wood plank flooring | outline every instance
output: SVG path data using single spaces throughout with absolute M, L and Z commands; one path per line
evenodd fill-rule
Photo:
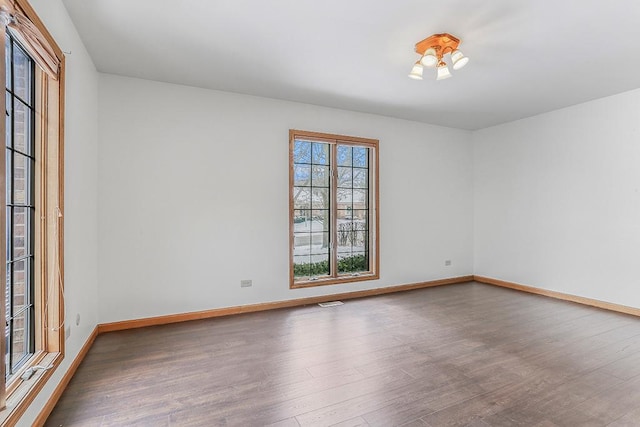
M 347 301 L 341 306 L 326 308 L 308 306 L 100 334 L 46 423 L 50 426 L 419 426 L 545 426 L 640 426 L 640 318 L 477 283 L 459 284 Z

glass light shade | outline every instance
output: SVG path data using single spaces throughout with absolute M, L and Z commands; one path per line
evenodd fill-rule
M 446 64 L 447 63 L 442 62 L 438 65 L 437 72 L 437 76 L 436 80 L 441 80 L 446 79 L 452 76 Z
M 452 66 L 454 70 L 458 70 L 462 68 L 468 63 L 469 59 L 469 58 L 464 56 L 462 52 L 458 50 L 453 51 L 451 54 Z
M 410 78 L 418 80 L 422 80 L 423 78 L 423 67 L 419 61 L 417 62 L 416 62 L 412 68 L 412 69 L 408 76 Z
M 427 67 L 431 67 L 435 66 L 438 62 L 438 60 L 436 56 L 436 52 L 434 48 L 430 48 L 425 51 L 425 53 L 423 56 L 420 61 L 423 66 Z

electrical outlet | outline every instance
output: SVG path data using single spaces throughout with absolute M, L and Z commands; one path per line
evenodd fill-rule
M 69 325 L 67 326 L 66 326 L 64 331 L 65 333 L 65 340 L 67 340 L 71 335 L 71 326 Z
M 241 280 L 240 282 L 240 286 L 243 288 L 247 287 L 251 287 L 252 285 L 252 280 Z
M 445 266 L 450 266 L 452 265 L 452 261 L 450 260 L 445 260 Z

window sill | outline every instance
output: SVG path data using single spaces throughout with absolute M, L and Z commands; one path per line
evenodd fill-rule
M 354 282 L 375 280 L 379 279 L 379 274 L 369 273 L 363 273 L 357 276 L 347 276 L 335 278 L 330 278 L 320 279 L 309 281 L 300 281 L 292 283 L 290 286 L 291 289 L 303 288 L 320 286 L 329 285 L 350 283 Z
M 40 365 L 43 366 L 52 366 L 52 368 L 47 370 L 37 370 L 30 379 L 26 380 L 18 379 L 11 386 L 12 392 L 7 396 L 6 407 L 0 413 L 0 426 L 9 425 L 13 425 L 17 422 L 57 368 L 60 364 L 63 358 L 62 353 L 43 353 L 38 357 L 34 357 L 34 363 L 30 363 L 28 366 Z

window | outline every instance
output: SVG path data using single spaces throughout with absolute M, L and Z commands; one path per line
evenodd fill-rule
M 4 363 L 0 363 L 0 424 L 13 425 L 19 418 L 62 360 L 64 352 L 63 261 L 63 144 L 62 136 L 64 79 L 64 56 L 26 0 L 0 0 L 0 27 L 5 43 L 3 66 L 0 75 L 4 80 L 4 92 L 5 120 L 0 122 L 5 139 L 5 149 L 0 151 L 0 164 L 3 168 L 4 185 L 0 185 L 0 199 L 5 200 L 5 209 L 0 210 L 0 232 L 5 243 L 0 248 L 1 269 L 0 277 L 5 277 L 5 286 L 0 287 L 5 304 L 0 306 L 0 313 L 6 321 L 2 324 L 4 339 L 0 341 L 0 350 L 4 356 Z
M 5 46 L 6 64 L 6 148 L 5 156 L 6 216 L 5 239 L 6 243 L 5 340 L 6 346 L 5 351 L 6 377 L 11 378 L 34 352 L 35 334 L 34 324 L 35 320 L 34 264 L 35 206 L 34 196 L 36 163 L 33 125 L 35 121 L 34 82 L 34 62 L 20 46 L 11 35 L 7 33 Z
M 378 212 L 378 140 L 291 130 L 290 135 L 290 286 L 294 288 L 377 279 L 379 275 Z

